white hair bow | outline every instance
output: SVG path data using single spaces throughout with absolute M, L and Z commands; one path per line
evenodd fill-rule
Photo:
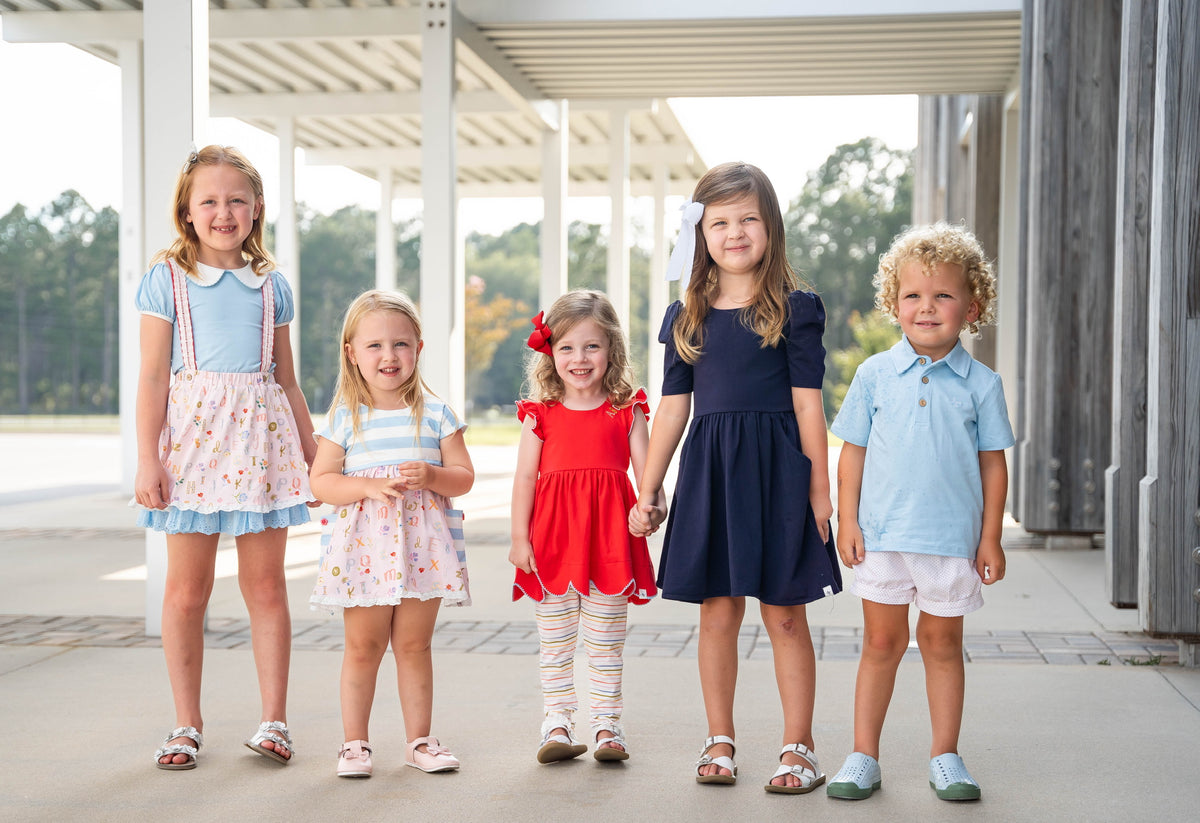
M 669 259 L 666 271 L 666 281 L 680 280 L 685 271 L 688 277 L 682 281 L 682 289 L 686 291 L 694 260 L 695 246 L 695 230 L 704 212 L 704 204 L 687 199 L 681 207 L 681 225 L 676 244 Z

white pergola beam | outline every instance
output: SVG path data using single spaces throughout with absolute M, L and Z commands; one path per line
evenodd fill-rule
M 421 357 L 421 372 L 425 381 L 460 414 L 465 415 L 465 275 L 458 233 L 456 180 L 457 176 L 455 106 L 456 90 L 456 39 L 453 0 L 421 5 L 422 33 L 421 140 L 424 150 L 420 153 L 421 189 L 423 204 L 420 270 L 420 308 L 426 344 Z
M 306 165 L 329 165 L 359 167 L 391 166 L 397 168 L 420 166 L 424 152 L 421 147 L 401 148 L 364 147 L 360 148 L 318 148 L 306 149 Z M 536 145 L 526 146 L 479 147 L 460 147 L 457 152 L 459 164 L 464 167 L 518 167 L 539 168 L 542 162 L 541 148 Z M 627 160 L 634 165 L 650 165 L 660 163 L 691 165 L 695 160 L 691 152 L 682 153 L 678 145 L 669 143 L 630 145 Z M 571 145 L 570 164 L 574 166 L 608 166 L 612 157 L 611 145 Z
M 456 194 L 459 199 L 517 198 L 541 198 L 544 193 L 541 181 L 536 180 L 520 182 L 510 181 L 489 183 L 485 182 L 459 181 L 456 186 Z M 608 197 L 611 191 L 607 180 L 568 181 L 568 197 Z M 668 196 L 691 196 L 699 177 L 672 178 L 668 185 Z M 418 183 L 405 183 L 397 182 L 393 191 L 395 199 L 418 200 L 422 197 L 421 188 Z M 630 197 L 651 197 L 655 195 L 652 179 L 630 180 Z
M 147 115 L 142 120 L 143 172 L 143 261 L 147 261 L 159 250 L 168 246 L 175 232 L 169 218 L 175 180 L 191 144 L 200 136 L 208 115 L 208 0 L 174 0 L 153 3 L 143 16 L 145 31 L 134 38 L 144 41 L 143 106 Z M 161 636 L 161 613 L 166 573 L 166 543 L 164 534 L 147 528 L 145 539 L 147 578 L 145 609 L 145 635 Z M 123 448 L 136 450 L 136 443 L 125 442 Z M 132 307 L 121 306 L 123 311 L 131 311 Z
M 568 287 L 568 241 L 565 211 L 568 187 L 569 137 L 567 129 L 554 130 L 547 128 L 542 130 L 542 166 L 541 170 L 543 211 L 540 239 L 541 273 L 539 291 L 539 307 L 546 310 Z M 559 121 L 566 122 L 568 115 L 568 101 L 559 102 Z
M 482 26 L 493 24 L 551 24 L 621 22 L 636 20 L 652 21 L 737 19 L 742 20 L 807 17 L 827 18 L 896 15 L 897 10 L 895 0 L 843 0 L 833 8 L 824 0 L 743 0 L 733 5 L 726 0 L 691 0 L 685 3 L 649 3 L 644 0 L 606 0 L 602 2 L 564 2 L 560 0 L 460 0 L 463 13 Z M 913 0 L 903 5 L 903 15 L 944 14 L 949 15 L 1021 12 L 1022 0 Z
M 226 94 L 216 95 L 211 98 L 212 115 L 222 117 L 251 118 L 266 117 L 316 117 L 417 115 L 421 114 L 419 90 L 402 92 L 373 92 Z M 459 92 L 456 102 L 456 113 L 478 115 L 511 113 L 515 109 L 504 96 L 494 91 Z
M 234 41 L 329 40 L 333 39 L 364 40 L 401 37 L 416 37 L 420 35 L 420 13 L 416 7 L 379 7 L 371 8 L 213 9 L 209 15 L 209 35 L 212 41 Z M 142 37 L 142 11 L 55 11 L 6 14 L 4 18 L 4 40 L 16 43 L 66 43 L 77 44 L 136 40 Z
M 474 72 L 482 76 L 512 103 L 513 107 L 552 130 L 558 130 L 561 126 L 558 107 L 530 82 L 526 76 L 477 29 L 473 22 L 459 14 L 456 9 L 454 13 L 455 32 L 464 47 L 458 57 Z

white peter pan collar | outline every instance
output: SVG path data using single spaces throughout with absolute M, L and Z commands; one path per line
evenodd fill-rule
M 194 279 L 201 286 L 208 287 L 216 284 L 227 271 L 237 278 L 242 284 L 252 289 L 260 289 L 270 280 L 270 276 L 260 276 L 255 274 L 252 268 L 249 264 L 237 270 L 216 268 L 197 261 L 197 273 Z

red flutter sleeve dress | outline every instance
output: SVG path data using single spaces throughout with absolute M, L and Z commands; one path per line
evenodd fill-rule
M 524 595 L 541 602 L 545 593 L 561 595 L 571 590 L 587 596 L 592 586 L 605 595 L 624 595 L 634 604 L 646 604 L 657 592 L 653 567 L 645 539 L 628 533 L 628 513 L 638 499 L 628 473 L 630 462 L 629 434 L 633 424 L 635 407 L 649 413 L 645 392 L 640 390 L 629 405 L 619 409 L 607 402 L 592 410 L 572 410 L 556 402 L 518 401 L 518 418 L 534 417 L 534 433 L 543 443 L 529 531 L 538 573 L 517 571 L 513 587 L 513 601 Z

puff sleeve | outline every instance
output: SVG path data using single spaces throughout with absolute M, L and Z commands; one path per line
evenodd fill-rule
M 693 366 L 682 359 L 675 348 L 673 333 L 674 324 L 683 307 L 681 301 L 675 301 L 667 309 L 658 337 L 659 341 L 665 345 L 662 395 L 690 394 L 693 390 Z
M 825 323 L 825 311 L 821 299 L 813 292 L 797 290 L 789 294 L 789 319 L 787 335 L 787 349 L 790 386 L 797 388 L 822 388 L 825 364 L 825 351 L 822 340 Z

